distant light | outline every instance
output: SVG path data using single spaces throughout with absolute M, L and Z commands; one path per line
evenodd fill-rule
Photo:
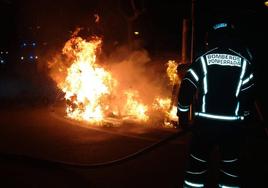
M 2 50 L 1 53 L 2 54 L 3 54 Z
M 137 31 L 134 32 L 135 35 L 139 35 L 139 32 Z
M 264 5 L 268 7 L 268 1 L 266 1 L 265 0 Z
M 38 56 L 35 56 L 35 59 L 38 59 Z
M 4 62 L 4 60 L 2 60 L 0 61 L 2 65 Z
M 24 57 L 22 55 L 21 60 L 24 60 Z
M 6 51 L 6 55 L 7 54 L 10 52 Z
M 31 56 L 30 55 L 30 59 L 33 59 L 35 57 Z
M 36 46 L 36 43 L 32 43 L 33 46 Z
M 28 44 L 24 43 L 23 42 L 23 46 L 26 46 Z

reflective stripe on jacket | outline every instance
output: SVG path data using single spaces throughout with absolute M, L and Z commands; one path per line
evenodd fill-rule
M 192 101 L 193 96 L 196 95 L 196 102 L 194 110 L 194 115 L 204 118 L 214 119 L 228 121 L 244 120 L 244 111 L 246 111 L 244 103 L 245 97 L 254 84 L 254 77 L 251 62 L 237 52 L 231 49 L 221 48 L 217 47 L 198 57 L 191 65 L 182 81 L 178 101 L 178 114 L 187 112 Z

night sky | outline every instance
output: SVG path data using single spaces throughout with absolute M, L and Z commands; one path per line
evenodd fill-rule
M 28 35 L 33 35 L 34 31 L 29 31 L 30 27 L 40 26 L 37 36 L 39 39 L 55 41 L 68 38 L 68 33 L 78 27 L 88 28 L 91 33 L 100 33 L 106 37 L 106 40 L 116 40 L 123 41 L 126 34 L 127 26 L 125 18 L 134 14 L 129 1 L 117 0 L 98 0 L 93 1 L 83 0 L 56 1 L 50 0 L 43 1 L 29 0 L 22 0 L 18 1 L 12 0 L 0 0 L 2 24 L 8 27 L 2 28 L 2 38 L 8 39 L 3 35 L 10 35 L 15 33 L 18 38 Z M 146 41 L 147 47 L 154 47 L 163 50 L 179 50 L 181 43 L 181 35 L 182 19 L 191 17 L 191 0 L 170 1 L 162 0 L 134 0 L 138 11 L 144 8 L 144 12 L 134 21 L 134 26 L 141 34 L 141 38 Z M 221 2 L 209 0 L 195 0 L 195 16 L 197 42 L 202 41 L 207 22 L 217 17 L 225 14 L 232 17 L 239 26 L 245 35 L 258 32 L 263 33 L 264 24 L 267 19 L 268 7 L 266 8 L 262 2 L 253 0 L 249 1 L 232 1 L 228 0 L 221 4 Z M 94 14 L 98 14 L 102 17 L 99 25 L 94 24 Z

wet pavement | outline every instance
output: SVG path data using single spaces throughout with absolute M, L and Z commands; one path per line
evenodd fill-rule
M 158 124 L 147 126 L 130 122 L 123 122 L 122 126 L 112 127 L 105 127 L 91 126 L 84 122 L 78 122 L 65 118 L 62 107 L 32 106 L 34 107 L 21 106 L 14 108 L 8 108 L 0 110 L 0 164 L 1 168 L 0 173 L 0 187 L 81 187 L 104 188 L 108 187 L 127 188 L 137 187 L 142 188 L 155 187 L 175 188 L 180 186 L 183 180 L 183 173 L 187 159 L 188 146 L 191 134 L 189 133 L 182 136 L 159 145 L 159 146 L 121 163 L 113 163 L 115 161 L 130 156 L 175 133 L 182 130 L 178 129 L 163 128 Z M 266 181 L 268 174 L 268 147 L 267 137 L 263 129 L 257 126 L 252 126 L 245 147 L 243 166 L 244 177 L 243 179 L 245 187 L 265 187 Z M 210 165 L 209 186 L 213 188 L 215 186 L 217 178 L 216 167 L 217 152 L 215 151 L 214 157 L 215 161 Z M 86 165 L 89 167 L 83 168 L 65 165 L 64 166 L 48 162 L 49 160 Z M 95 164 L 105 164 L 112 163 L 107 165 L 91 166 Z M 20 156 L 29 156 L 29 158 Z

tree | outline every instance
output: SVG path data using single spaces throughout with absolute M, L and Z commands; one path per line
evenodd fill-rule
M 128 29 L 128 41 L 130 48 L 133 48 L 134 42 L 134 24 L 137 19 L 143 14 L 146 12 L 144 0 L 131 0 L 125 1 L 127 0 L 121 0 L 120 3 L 120 9 L 125 20 L 126 20 Z

